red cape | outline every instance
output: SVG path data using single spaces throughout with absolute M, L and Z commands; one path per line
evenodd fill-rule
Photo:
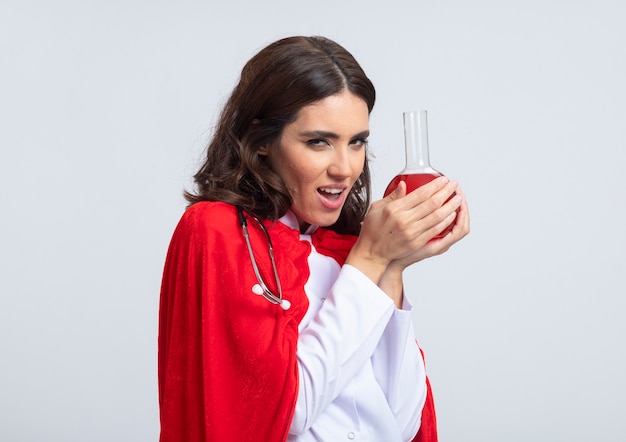
M 251 288 L 257 283 L 234 207 L 223 203 L 203 202 L 194 205 L 185 212 L 172 237 L 164 269 L 160 301 L 158 355 L 161 442 L 240 441 L 286 441 L 293 415 L 298 391 L 298 373 L 296 357 L 298 326 L 308 307 L 308 299 L 303 289 L 309 275 L 307 258 L 310 252 L 310 243 L 299 240 L 299 232 L 280 223 L 265 223 L 270 230 L 284 296 L 292 305 L 287 311 L 252 293 Z M 342 266 L 356 238 L 319 228 L 312 236 L 312 242 L 320 253 L 331 256 Z M 250 237 L 258 264 L 270 288 L 274 290 L 266 239 L 253 221 L 249 225 Z M 428 383 L 427 399 L 422 415 L 422 425 L 414 442 L 437 442 L 436 423 L 430 388 Z

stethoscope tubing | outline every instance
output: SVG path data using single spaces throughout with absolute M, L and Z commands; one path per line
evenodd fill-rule
M 289 301 L 283 299 L 282 289 L 279 277 L 274 254 L 273 247 L 269 233 L 261 220 L 254 216 L 249 214 L 258 224 L 265 235 L 268 242 L 270 259 L 275 280 L 278 292 L 278 296 L 273 293 L 267 286 L 260 273 L 254 254 L 248 231 L 248 224 L 242 208 L 238 207 L 237 211 L 242 231 L 251 261 L 256 278 L 261 289 L 261 295 L 271 303 L 280 305 L 283 309 L 287 310 L 290 306 Z

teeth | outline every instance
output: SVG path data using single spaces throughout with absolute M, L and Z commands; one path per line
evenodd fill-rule
M 332 188 L 320 188 L 320 191 L 327 193 L 334 194 L 338 194 L 342 193 L 343 190 L 342 189 Z

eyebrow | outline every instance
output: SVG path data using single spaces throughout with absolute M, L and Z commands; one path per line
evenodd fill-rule
M 314 138 L 321 138 L 338 139 L 341 137 L 337 134 L 332 132 L 321 130 L 313 131 L 301 132 L 301 136 L 305 137 Z M 358 133 L 351 137 L 351 139 L 362 138 L 367 138 L 370 134 L 370 130 L 365 130 Z

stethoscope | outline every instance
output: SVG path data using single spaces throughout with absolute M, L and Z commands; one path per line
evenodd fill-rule
M 238 207 L 237 209 L 240 223 L 242 228 L 243 234 L 248 250 L 254 272 L 257 279 L 258 283 L 253 286 L 252 290 L 256 295 L 261 295 L 271 303 L 279 305 L 283 310 L 287 310 L 291 307 L 291 303 L 287 300 L 283 299 L 283 295 L 274 255 L 272 244 L 269 233 L 261 221 L 256 216 L 248 215 L 257 222 L 267 239 L 269 247 L 269 254 L 272 266 L 277 289 L 278 295 L 272 293 L 265 282 L 259 271 L 252 247 L 249 237 L 247 225 L 247 221 L 242 208 Z

